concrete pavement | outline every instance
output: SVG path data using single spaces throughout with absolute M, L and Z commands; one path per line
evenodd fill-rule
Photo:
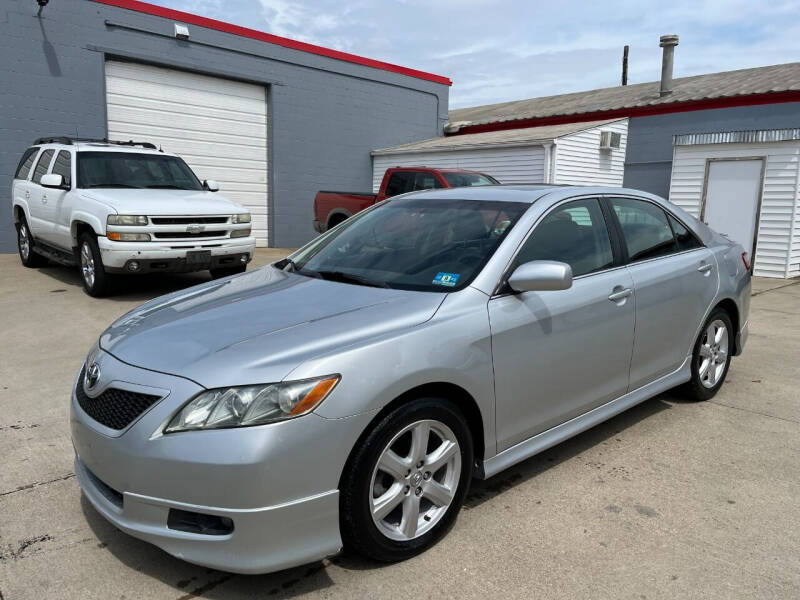
M 429 552 L 399 565 L 382 565 L 347 555 L 271 575 L 238 576 L 189 565 L 114 529 L 81 497 L 73 473 L 67 414 L 70 386 L 88 348 L 110 321 L 151 297 L 205 280 L 203 273 L 126 282 L 118 296 L 97 300 L 84 295 L 76 272 L 64 268 L 24 269 L 15 255 L 0 255 L 0 508 L 0 600 L 55 598 L 325 598 L 533 598 L 800 597 L 800 285 L 800 281 L 756 280 L 751 311 L 751 336 L 744 356 L 735 359 L 723 390 L 710 403 L 684 403 L 676 393 L 664 394 L 487 481 L 474 484 L 453 532 Z M 285 252 L 261 250 L 255 264 L 266 264 Z

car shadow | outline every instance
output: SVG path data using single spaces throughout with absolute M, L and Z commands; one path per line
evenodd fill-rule
M 212 276 L 206 270 L 192 273 L 174 274 L 119 275 L 113 278 L 109 292 L 103 299 L 113 301 L 139 301 L 143 302 L 159 296 L 210 281 Z M 63 285 L 73 287 L 82 288 L 81 276 L 76 267 L 63 266 L 50 263 L 50 265 L 36 269 L 41 273 L 48 276 Z
M 505 470 L 486 480 L 473 480 L 464 504 L 465 509 L 475 508 L 504 492 L 533 478 L 551 468 L 575 457 L 588 450 L 605 442 L 627 429 L 657 413 L 671 408 L 671 404 L 677 401 L 675 392 L 667 392 L 628 409 L 615 417 Z
M 326 570 L 331 564 L 348 571 L 380 570 L 388 565 L 346 552 L 333 558 L 265 575 L 239 575 L 194 565 L 174 557 L 152 545 L 123 533 L 97 513 L 85 497 L 81 495 L 81 506 L 87 522 L 98 540 L 97 547 L 110 552 L 125 565 L 175 588 L 182 593 L 181 599 L 198 597 L 212 599 L 241 600 L 261 597 L 278 598 L 290 598 L 331 587 L 335 584 Z M 527 481 L 550 468 L 579 455 L 583 452 L 602 443 L 648 417 L 670 408 L 676 396 L 666 393 L 649 400 L 577 436 L 514 466 L 492 478 L 483 481 L 473 480 L 464 505 L 465 510 L 474 508 Z

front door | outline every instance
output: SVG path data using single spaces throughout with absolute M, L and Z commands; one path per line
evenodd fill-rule
M 592 198 L 571 201 L 557 206 L 538 224 L 519 252 L 515 264 L 536 260 L 556 260 L 570 264 L 574 278 L 572 287 L 566 290 L 502 294 L 490 300 L 488 306 L 490 320 L 495 378 L 498 452 L 626 393 L 634 332 L 635 307 L 632 295 L 633 283 L 630 274 L 615 261 L 604 217 L 598 199 Z
M 703 219 L 711 228 L 743 246 L 750 256 L 753 257 L 756 228 L 762 183 L 763 159 L 746 160 L 714 160 L 709 162 L 705 202 L 703 213 Z

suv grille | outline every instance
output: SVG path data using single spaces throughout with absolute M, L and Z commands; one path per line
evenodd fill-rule
M 151 222 L 155 225 L 194 224 L 192 223 L 205 224 L 211 224 L 226 223 L 230 217 L 224 216 L 218 217 L 151 217 Z
M 197 233 L 184 231 L 182 232 L 177 231 L 173 232 L 155 232 L 152 234 L 154 238 L 161 239 L 173 239 L 196 238 L 218 237 L 227 235 L 227 231 L 202 231 Z
M 121 430 L 125 428 L 158 400 L 159 396 L 145 394 L 112 388 L 107 389 L 96 398 L 91 398 L 84 392 L 84 383 L 85 368 L 81 371 L 76 388 L 76 396 L 80 407 L 93 419 L 103 425 L 112 429 Z

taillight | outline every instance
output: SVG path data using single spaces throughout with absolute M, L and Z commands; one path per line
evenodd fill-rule
M 744 251 L 741 255 L 742 261 L 746 270 L 746 271 L 750 271 L 751 266 L 750 266 L 748 253 Z

